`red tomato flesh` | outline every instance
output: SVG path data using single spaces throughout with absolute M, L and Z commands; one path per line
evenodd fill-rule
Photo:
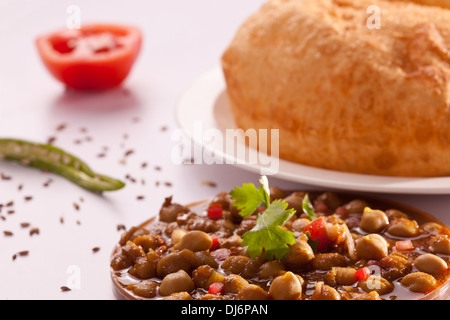
M 369 268 L 365 267 L 364 268 L 358 269 L 355 274 L 355 276 L 358 281 L 362 281 L 367 279 L 370 275 L 371 274 Z
M 55 78 L 63 83 L 68 87 L 78 90 L 106 90 L 120 85 L 129 74 L 141 48 L 142 36 L 140 31 L 136 27 L 113 25 L 87 25 L 78 30 L 71 30 L 67 29 L 38 37 L 36 43 L 40 56 L 45 66 Z
M 215 282 L 211 284 L 208 291 L 209 294 L 216 294 L 214 295 L 221 294 L 223 292 L 224 284 L 219 282 Z
M 219 205 L 212 205 L 208 207 L 208 209 L 207 214 L 210 219 L 218 219 L 222 218 L 223 214 L 223 212 L 222 205 L 218 204 Z
M 309 238 L 314 242 L 318 242 L 317 250 L 318 252 L 322 252 L 327 249 L 332 242 L 327 233 L 326 224 L 326 223 L 323 218 L 318 218 L 310 223 L 304 228 L 303 233 L 309 233 Z

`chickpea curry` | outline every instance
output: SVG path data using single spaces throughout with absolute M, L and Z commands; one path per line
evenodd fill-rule
M 221 193 L 212 199 L 188 207 L 172 202 L 172 197 L 167 198 L 160 211 L 159 216 L 138 227 L 133 227 L 123 233 L 111 259 L 111 273 L 115 287 L 124 297 L 132 299 L 203 300 L 208 299 L 271 300 L 373 300 L 396 299 L 445 299 L 449 291 L 450 263 L 450 230 L 432 217 L 418 210 L 402 205 L 376 199 L 357 198 L 353 195 L 324 192 L 287 192 L 275 187 L 269 188 L 267 181 L 261 180 L 262 185 L 258 188 L 249 183 L 228 193 Z

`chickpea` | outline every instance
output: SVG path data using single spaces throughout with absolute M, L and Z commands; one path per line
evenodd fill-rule
M 220 247 L 223 248 L 239 247 L 243 241 L 243 239 L 238 235 L 234 235 L 230 237 L 225 239 L 221 244 Z
M 443 227 L 439 224 L 435 222 L 428 222 L 421 225 L 422 229 L 431 234 L 436 235 L 440 233 L 442 231 Z
M 419 256 L 414 260 L 414 264 L 419 271 L 425 272 L 432 275 L 435 275 L 447 269 L 447 263 L 441 258 L 433 254 L 427 253 L 429 254 L 424 254 Z
M 370 276 L 366 279 L 358 282 L 358 286 L 363 290 L 368 293 L 374 291 L 381 295 L 387 294 L 393 291 L 394 289 L 394 285 L 384 278 L 380 276 L 373 275 L 371 276 Z
M 194 289 L 195 285 L 191 277 L 183 270 L 180 270 L 177 272 L 166 275 L 161 282 L 159 292 L 163 296 L 167 296 L 173 293 L 180 292 L 184 292 L 184 291 L 188 292 Z
M 357 199 L 349 202 L 343 206 L 346 211 L 350 213 L 362 213 L 367 206 L 367 203 L 364 201 Z
M 373 210 L 366 208 L 362 216 L 360 225 L 361 229 L 365 231 L 370 233 L 374 233 L 379 232 L 389 224 L 389 222 L 388 218 L 384 212 L 380 210 Z
M 434 253 L 450 255 L 450 240 L 449 236 L 445 235 L 436 235 L 429 241 L 430 248 Z
M 212 244 L 212 240 L 210 236 L 206 233 L 202 231 L 194 230 L 188 232 L 175 244 L 174 248 L 178 250 L 186 249 L 190 250 L 194 252 L 199 251 L 204 251 L 210 249 Z
M 199 261 L 198 265 L 208 265 L 213 268 L 218 268 L 218 263 L 211 255 L 209 251 L 199 251 L 194 254 L 198 257 Z
M 284 198 L 284 200 L 287 204 L 288 202 L 288 209 L 295 209 L 297 213 L 299 213 L 303 212 L 302 206 L 302 202 L 305 195 L 305 193 L 303 192 L 295 192 L 290 195 Z
M 304 218 L 301 218 L 294 220 L 291 226 L 291 231 L 294 232 L 302 232 L 305 227 L 311 222 L 309 219 Z
M 182 213 L 186 213 L 189 212 L 189 209 L 179 204 L 173 203 L 171 203 L 173 197 L 165 198 L 165 202 L 161 208 L 159 214 L 159 219 L 164 222 L 173 222 L 177 220 L 178 214 Z
M 354 268 L 332 267 L 330 271 L 326 274 L 324 279 L 326 284 L 331 286 L 342 285 L 351 285 L 357 281 L 356 276 L 355 278 L 356 271 Z
M 327 285 L 326 286 L 323 282 L 319 282 L 315 284 L 315 290 L 313 294 L 311 296 L 311 300 L 341 300 L 341 296 L 337 290 Z
M 283 275 L 276 277 L 272 282 L 269 289 L 269 294 L 276 300 L 300 300 L 302 293 L 302 284 L 298 277 L 292 272 L 288 271 Z
M 194 270 L 192 274 L 195 286 L 207 290 L 212 283 L 217 282 L 224 283 L 226 279 L 225 276 L 220 273 L 214 268 L 213 268 L 208 265 L 203 265 Z
M 323 202 L 328 208 L 333 210 L 340 206 L 341 205 L 341 201 L 337 195 L 336 193 L 330 192 L 325 192 L 317 197 L 316 200 L 316 201 L 321 202 Z
M 404 218 L 400 218 L 393 220 L 390 224 L 387 230 L 387 232 L 394 236 L 403 237 L 412 237 L 417 235 L 419 230 L 419 226 L 415 220 L 411 220 Z
M 382 300 L 378 293 L 375 291 L 371 291 L 370 293 L 364 294 L 357 293 L 353 294 L 351 300 Z
M 237 256 L 231 256 L 226 259 L 221 266 L 225 273 L 228 274 L 238 274 L 242 273 L 245 268 L 247 263 L 251 260 L 250 258 L 246 256 L 239 255 Z
M 423 272 L 415 272 L 407 275 L 401 280 L 401 284 L 407 287 L 411 291 L 415 292 L 422 293 L 428 292 L 434 289 L 437 285 L 437 281 L 433 276 Z
M 157 264 L 157 275 L 162 278 L 171 273 L 175 272 L 179 270 L 183 270 L 189 272 L 194 268 L 200 265 L 200 259 L 194 252 L 184 249 L 180 251 L 175 251 L 161 257 Z
M 133 293 L 141 297 L 147 298 L 151 298 L 156 297 L 158 284 L 156 282 L 148 280 L 143 280 L 136 284 L 131 284 L 127 286 L 127 289 L 131 290 Z
M 171 234 L 171 240 L 173 244 L 174 244 L 178 243 L 181 239 L 187 232 L 186 230 L 182 229 L 174 229 Z
M 338 253 L 322 253 L 324 254 L 319 254 L 312 260 L 312 264 L 313 268 L 320 270 L 330 270 L 332 267 L 337 266 L 343 267 L 347 265 L 348 263 L 347 258 L 342 255 Z
M 372 260 L 380 260 L 388 255 L 388 244 L 386 240 L 381 236 L 377 234 L 370 234 L 360 238 L 356 242 L 356 252 L 357 256 L 361 259 Z
M 403 218 L 408 218 L 408 216 L 404 213 L 401 211 L 394 209 L 388 209 L 390 210 L 386 210 L 385 212 L 390 222 L 396 219 Z
M 237 294 L 242 289 L 249 284 L 247 280 L 240 276 L 235 274 L 229 274 L 225 279 L 225 281 L 223 281 L 224 285 L 224 292 L 227 293 L 233 293 Z
M 176 292 L 178 293 L 174 293 L 163 299 L 166 300 L 193 300 L 192 296 L 187 292 Z
M 297 238 L 292 246 L 290 246 L 290 250 L 288 254 L 284 257 L 284 262 L 287 266 L 294 267 L 300 267 L 306 264 L 311 261 L 314 257 L 314 253 L 312 249 L 309 244 L 305 241 L 299 238 Z
M 258 277 L 261 279 L 267 279 L 274 278 L 278 276 L 283 274 L 285 271 L 284 265 L 281 261 L 275 260 L 273 261 L 269 261 L 264 263 L 260 268 L 258 273 Z
M 268 294 L 265 290 L 258 286 L 253 284 L 249 284 L 245 286 L 238 292 L 237 297 L 238 300 L 265 300 L 268 298 Z
M 286 193 L 281 189 L 277 187 L 270 187 L 270 201 L 273 202 L 273 201 L 278 199 L 282 199 L 286 197 Z
M 134 265 L 129 271 L 130 274 L 140 279 L 148 279 L 154 277 L 156 274 L 157 265 L 159 260 L 159 256 L 152 250 L 147 253 L 146 257 L 140 257 L 136 260 Z

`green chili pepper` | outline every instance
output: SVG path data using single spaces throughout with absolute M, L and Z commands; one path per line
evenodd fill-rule
M 86 189 L 93 191 L 114 191 L 122 188 L 126 185 L 118 180 L 105 176 L 94 173 L 83 161 L 57 148 L 50 145 L 38 144 L 20 140 L 12 139 L 0 139 L 0 159 L 15 161 L 21 164 L 51 172 L 59 175 Z

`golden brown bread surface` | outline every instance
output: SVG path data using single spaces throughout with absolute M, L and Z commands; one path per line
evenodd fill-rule
M 448 0 L 388 0 L 391 1 L 396 1 L 411 2 L 424 5 L 433 6 L 438 6 L 444 8 L 450 8 L 450 1 Z
M 450 174 L 450 51 L 450 10 L 411 3 L 381 0 L 271 0 L 243 24 L 222 57 L 222 64 L 232 111 L 238 126 L 244 129 L 280 129 L 280 158 L 307 165 L 340 171 L 393 176 L 437 176 Z M 367 7 L 377 4 L 381 9 L 381 29 L 367 29 Z

